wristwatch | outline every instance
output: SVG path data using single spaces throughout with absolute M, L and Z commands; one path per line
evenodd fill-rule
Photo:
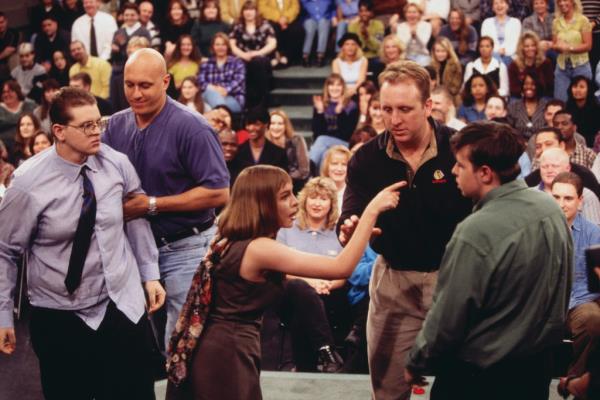
M 149 199 L 148 205 L 148 209 L 147 214 L 151 216 L 157 215 L 158 213 L 157 204 L 157 200 L 155 196 L 150 196 Z

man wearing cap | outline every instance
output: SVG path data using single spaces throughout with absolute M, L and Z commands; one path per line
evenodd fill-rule
M 143 188 L 148 195 L 134 195 L 123 204 L 126 219 L 147 218 L 151 223 L 154 238 L 159 249 L 159 267 L 167 294 L 167 323 L 165 335 L 168 342 L 190 286 L 193 275 L 206 251 L 216 230 L 214 208 L 225 205 L 229 192 L 229 176 L 217 136 L 205 119 L 168 97 L 166 93 L 170 80 L 164 58 L 155 49 L 139 49 L 130 55 L 124 69 L 124 87 L 126 97 L 131 107 L 113 115 L 109 121 L 103 141 L 115 149 L 127 154 L 140 176 Z

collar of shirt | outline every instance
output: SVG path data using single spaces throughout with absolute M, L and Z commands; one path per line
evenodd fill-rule
M 528 189 L 528 187 L 524 181 L 520 179 L 516 179 L 512 181 L 504 184 L 503 184 L 498 187 L 493 189 L 484 196 L 480 201 L 476 203 L 472 211 L 475 212 L 483 208 L 487 204 L 492 201 L 510 194 L 516 191 L 521 190 Z
M 133 34 L 136 31 L 141 27 L 141 24 L 138 20 L 132 27 L 128 27 L 124 25 L 123 26 L 123 27 L 127 33 L 129 35 Z
M 578 212 L 574 220 L 572 226 L 571 224 L 571 229 L 574 231 L 581 231 L 582 229 L 582 217 L 580 212 Z
M 52 153 L 55 160 L 54 163 L 56 167 L 59 171 L 73 182 L 79 177 L 81 173 L 81 169 L 85 166 L 93 172 L 96 173 L 99 167 L 98 162 L 95 156 L 88 156 L 86 160 L 83 164 L 79 164 L 73 163 L 63 158 L 58 154 L 56 150 L 56 146 L 53 146 Z
M 431 137 L 430 142 L 422 156 L 418 166 L 420 166 L 431 159 L 437 156 L 438 151 L 437 146 L 437 142 L 435 132 L 435 126 L 430 119 L 429 124 L 431 128 Z M 392 134 L 389 134 L 388 141 L 386 148 L 386 152 L 388 156 L 392 159 L 396 160 L 401 161 L 408 165 L 408 164 L 396 145 Z

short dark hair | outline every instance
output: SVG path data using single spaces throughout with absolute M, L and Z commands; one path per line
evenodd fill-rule
M 566 105 L 565 105 L 564 101 L 557 99 L 553 99 L 549 101 L 547 101 L 549 102 L 545 105 L 544 110 L 548 110 L 549 107 L 554 106 L 560 106 L 562 110 L 563 109 L 564 109 Z
M 469 156 L 469 160 L 474 166 L 478 168 L 486 165 L 494 171 L 498 176 L 502 184 L 512 181 L 518 176 L 521 170 L 518 161 L 524 150 L 525 144 L 524 140 L 510 125 L 489 121 L 478 121 L 470 124 L 454 135 L 451 139 L 452 148 L 455 153 L 468 145 L 470 149 Z
M 559 142 L 563 142 L 564 140 L 561 133 L 559 129 L 552 127 L 543 127 L 534 132 L 535 137 L 536 136 L 541 133 L 545 133 L 547 132 L 552 133 Z
M 4 81 L 2 87 L 3 89 L 6 85 L 10 90 L 15 92 L 19 101 L 24 101 L 25 97 L 23 93 L 20 85 L 17 81 L 13 79 L 11 79 Z
M 507 110 L 508 108 L 508 104 L 505 98 L 502 96 L 496 93 L 491 95 L 487 98 L 486 103 L 486 105 L 488 101 L 493 98 L 497 98 L 498 99 L 502 102 L 504 110 Z
M 574 186 L 576 190 L 578 197 L 581 197 L 583 193 L 583 183 L 581 177 L 574 173 L 569 171 L 564 171 L 566 172 L 559 173 L 553 180 L 551 184 L 551 189 L 555 183 L 561 183 L 570 184 Z
M 573 116 L 571 112 L 565 109 L 563 109 L 558 111 L 554 114 L 553 119 L 557 117 L 559 115 L 568 115 L 571 119 L 571 120 L 574 124 L 573 117 Z
M 253 123 L 257 122 L 261 122 L 265 124 L 268 124 L 270 120 L 270 117 L 267 109 L 261 106 L 257 106 L 247 111 L 245 120 L 245 124 Z
M 139 16 L 139 7 L 138 5 L 134 3 L 126 2 L 127 3 L 123 3 L 119 11 L 120 14 L 124 13 L 127 9 L 134 10 Z
M 86 72 L 79 72 L 70 77 L 70 80 L 75 81 L 80 81 L 86 86 L 91 86 L 92 82 L 92 79 L 90 75 Z
M 63 87 L 55 96 L 50 108 L 49 114 L 51 122 L 54 124 L 59 124 L 64 125 L 70 122 L 72 118 L 71 112 L 71 108 L 89 105 L 96 105 L 96 100 L 92 94 L 84 90 L 70 87 Z
M 360 7 L 365 7 L 372 11 L 373 7 L 373 4 L 371 0 L 359 0 L 358 5 L 358 9 L 362 8 Z

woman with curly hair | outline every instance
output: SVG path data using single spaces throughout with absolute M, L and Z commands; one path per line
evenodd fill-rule
M 513 62 L 509 65 L 508 70 L 510 94 L 513 97 L 521 97 L 521 86 L 527 73 L 536 76 L 541 87 L 543 97 L 552 97 L 554 85 L 554 73 L 552 63 L 546 56 L 544 51 L 540 45 L 540 40 L 537 34 L 531 31 L 524 31 L 519 39 L 515 56 Z
M 487 101 L 491 96 L 498 94 L 495 84 L 493 82 L 488 76 L 478 74 L 472 76 L 465 84 L 462 94 L 462 104 L 459 109 L 457 117 L 464 122 L 467 123 L 486 119 L 485 113 L 485 109 Z

